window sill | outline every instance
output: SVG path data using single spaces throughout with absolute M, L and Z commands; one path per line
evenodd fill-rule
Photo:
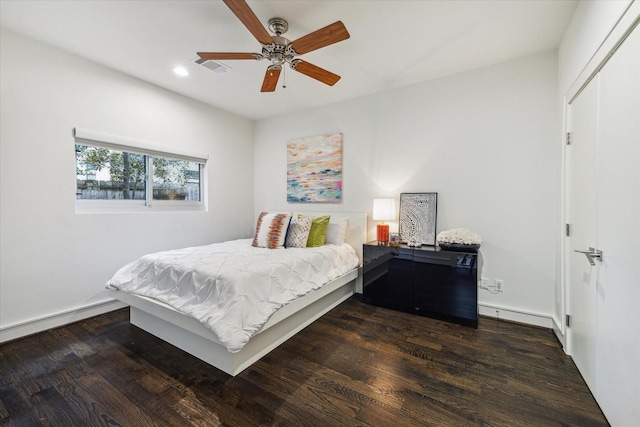
M 150 205 L 145 205 L 143 201 L 137 200 L 76 200 L 75 211 L 76 214 L 106 214 L 129 213 L 171 212 L 199 212 L 206 211 L 204 203 L 200 202 L 166 201 L 155 201 Z

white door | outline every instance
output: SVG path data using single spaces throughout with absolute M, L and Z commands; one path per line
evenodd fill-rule
M 597 297 L 598 317 L 596 367 L 597 400 L 612 426 L 640 425 L 640 301 L 640 28 L 638 26 L 607 63 L 600 73 L 597 163 L 598 173 L 597 247 L 603 251 L 597 282 Z
M 575 251 L 586 251 L 590 247 L 596 247 L 596 210 L 597 206 L 596 191 L 596 156 L 598 93 L 598 82 L 596 77 L 571 104 L 569 112 L 570 122 L 570 145 L 567 149 L 567 214 L 570 226 L 570 236 L 567 241 L 568 279 L 568 313 L 570 317 L 570 326 L 567 330 L 567 344 L 574 361 L 594 396 L 596 389 L 596 280 L 598 261 L 593 267 L 585 254 Z
M 640 417 L 640 51 L 640 29 L 636 28 L 569 108 L 571 144 L 567 150 L 567 214 L 571 227 L 571 234 L 567 241 L 567 256 L 568 312 L 572 318 L 566 333 L 569 352 L 608 420 L 614 426 L 636 426 Z M 578 251 L 589 251 L 589 247 L 602 250 L 602 257 L 590 264 L 588 257 Z

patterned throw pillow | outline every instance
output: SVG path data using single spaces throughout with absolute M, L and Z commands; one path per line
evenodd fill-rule
M 312 220 L 308 217 L 292 216 L 287 233 L 285 243 L 285 247 L 292 248 L 306 248 L 307 242 L 311 228 Z
M 252 244 L 255 247 L 263 247 L 272 249 L 279 248 L 283 248 L 284 243 L 287 230 L 291 217 L 291 213 L 271 213 L 262 211 L 257 221 L 256 232 Z

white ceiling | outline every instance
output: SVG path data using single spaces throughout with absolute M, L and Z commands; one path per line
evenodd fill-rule
M 2 27 L 89 59 L 114 69 L 206 103 L 254 120 L 315 107 L 423 81 L 557 48 L 577 5 L 577 1 L 551 0 L 459 1 L 417 0 L 300 0 L 294 1 L 248 0 L 249 5 L 264 24 L 272 17 L 282 17 L 289 21 L 289 31 L 283 35 L 291 41 L 341 19 L 351 35 L 351 39 L 302 55 L 302 59 L 340 75 L 342 79 L 333 88 L 289 69 L 285 71 L 287 89 L 282 88 L 282 74 L 277 91 L 261 94 L 260 89 L 268 63 L 264 61 L 221 61 L 232 69 L 224 73 L 216 73 L 192 62 L 199 51 L 260 52 L 260 45 L 222 1 L 114 0 L 44 0 L 40 1 L 0 0 L 0 23 Z M 184 65 L 191 73 L 186 77 L 178 77 L 171 70 L 177 65 Z

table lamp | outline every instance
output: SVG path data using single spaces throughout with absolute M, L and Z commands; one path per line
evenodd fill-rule
M 389 238 L 389 225 L 384 223 L 384 221 L 392 220 L 396 220 L 395 199 L 385 198 L 374 199 L 373 204 L 373 220 L 378 220 L 383 222 L 377 225 L 377 241 L 379 245 L 387 245 Z

